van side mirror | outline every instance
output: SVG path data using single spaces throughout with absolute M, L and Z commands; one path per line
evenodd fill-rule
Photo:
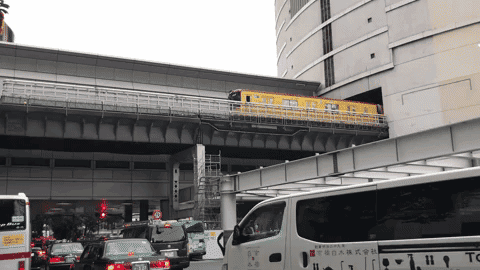
M 240 228 L 238 225 L 235 225 L 233 232 L 232 241 L 232 245 L 236 245 L 240 244 L 239 241 L 241 237 L 241 233 Z

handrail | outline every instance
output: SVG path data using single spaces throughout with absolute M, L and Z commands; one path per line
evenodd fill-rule
M 3 83 L 3 88 L 0 92 L 0 97 L 20 98 L 35 104 L 36 101 L 50 101 L 55 103 L 51 106 L 70 107 L 80 104 L 101 105 L 101 108 L 92 108 L 102 110 L 117 110 L 121 107 L 136 108 L 136 112 L 149 113 L 148 110 L 154 110 L 150 113 L 159 113 L 159 111 L 167 111 L 180 114 L 203 116 L 243 118 L 248 117 L 279 119 L 287 121 L 301 121 L 335 123 L 341 123 L 351 125 L 382 127 L 387 127 L 386 116 L 376 114 L 365 114 L 353 112 L 343 112 L 325 109 L 317 109 L 311 108 L 305 109 L 283 105 L 263 104 L 246 104 L 236 101 L 202 97 L 143 91 L 84 86 L 80 85 L 50 83 L 20 80 L 6 79 Z

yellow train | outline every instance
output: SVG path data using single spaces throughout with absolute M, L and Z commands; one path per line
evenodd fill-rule
M 381 105 L 352 101 L 295 95 L 291 94 L 265 92 L 241 89 L 237 89 L 230 92 L 228 96 L 229 100 L 242 102 L 234 108 L 238 114 L 249 115 L 260 115 L 269 117 L 326 122 L 335 122 L 349 124 L 354 124 L 380 126 L 385 126 L 386 124 Z

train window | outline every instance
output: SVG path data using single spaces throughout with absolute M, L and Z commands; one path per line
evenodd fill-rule
M 356 112 L 356 108 L 352 106 L 352 112 Z
M 254 98 L 259 98 L 259 96 L 258 95 L 254 95 Z
M 331 110 L 331 105 L 333 104 L 325 104 L 325 110 Z
M 246 96 L 246 102 L 250 102 L 251 100 L 251 96 Z
M 367 114 L 368 112 L 368 108 L 366 107 L 364 107 L 364 113 Z
M 282 105 L 287 106 L 291 105 L 290 104 L 290 101 L 285 99 L 283 100 L 282 101 Z
M 316 108 L 317 106 L 317 102 L 312 102 L 312 108 Z
M 337 114 L 338 114 L 339 106 L 338 104 L 332 104 L 332 109 L 334 112 L 332 113 Z
M 273 98 L 269 98 L 269 104 L 273 104 Z
M 306 108 L 310 108 L 311 104 L 309 101 L 306 101 Z
M 298 101 L 294 100 L 290 100 L 290 106 L 292 106 L 297 107 L 298 105 Z
M 262 103 L 267 103 L 267 99 L 265 98 L 263 98 L 262 101 Z

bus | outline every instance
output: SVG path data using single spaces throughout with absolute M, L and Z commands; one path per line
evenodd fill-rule
M 29 200 L 24 193 L 20 193 L 17 195 L 0 195 L 0 236 L 1 240 L 0 249 L 0 261 L 1 269 L 16 270 L 30 270 L 31 264 L 31 235 L 30 212 L 30 205 Z
M 187 231 L 189 244 L 189 256 L 190 260 L 201 260 L 206 253 L 206 247 L 205 238 L 204 225 L 202 221 L 197 220 L 193 220 L 190 218 L 185 219 L 179 219 L 177 222 L 185 225 Z
M 260 202 L 236 225 L 226 244 L 222 270 L 248 269 L 329 270 L 375 270 L 480 269 L 480 167 L 469 168 L 423 175 L 394 180 L 388 180 L 281 196 Z

